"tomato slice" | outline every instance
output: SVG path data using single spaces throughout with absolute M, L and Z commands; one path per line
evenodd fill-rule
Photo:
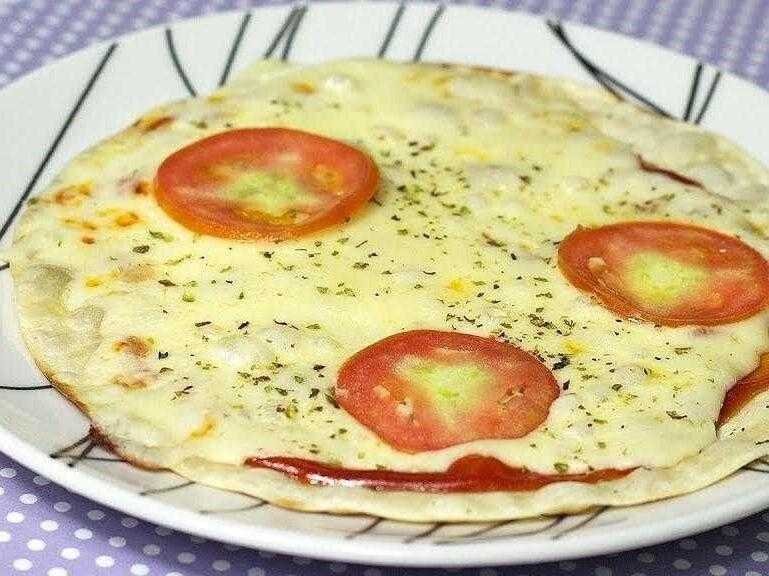
M 759 360 L 759 364 L 754 371 L 742 378 L 733 385 L 726 394 L 721 408 L 717 423 L 720 427 L 735 415 L 747 404 L 754 398 L 761 393 L 769 389 L 769 353 L 764 353 Z
M 558 253 L 558 263 L 562 272 L 572 285 L 595 296 L 605 307 L 622 316 L 638 318 L 667 326 L 728 324 L 750 317 L 765 308 L 769 302 L 769 263 L 755 250 L 736 238 L 698 226 L 668 222 L 639 222 L 613 224 L 593 229 L 579 228 L 561 242 Z
M 360 351 L 345 362 L 339 373 L 336 388 L 336 401 L 349 413 L 394 448 L 408 452 L 433 450 L 480 439 L 521 438 L 540 425 L 547 417 L 550 406 L 559 394 L 559 388 L 551 372 L 532 355 L 514 346 L 487 338 L 454 332 L 416 330 L 390 336 Z
M 496 491 L 533 491 L 555 482 L 569 482 L 594 483 L 622 478 L 634 470 L 605 469 L 581 474 L 561 474 L 547 475 L 509 466 L 492 457 L 469 455 L 457 460 L 444 472 L 404 472 L 388 470 L 365 470 L 341 468 L 306 459 L 285 457 L 247 458 L 245 465 L 257 468 L 265 468 L 282 473 L 305 484 L 356 488 L 367 488 L 382 491 L 405 491 L 435 493 L 485 492 Z
M 375 192 L 379 181 L 379 172 L 373 160 L 366 154 L 344 143 L 314 134 L 286 128 L 252 128 L 227 131 L 198 141 L 179 150 L 164 160 L 156 173 L 155 190 L 157 202 L 169 216 L 195 232 L 224 238 L 247 239 L 280 239 L 305 235 L 343 222 L 364 206 Z

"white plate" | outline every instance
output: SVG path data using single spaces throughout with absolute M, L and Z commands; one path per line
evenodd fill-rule
M 306 9 L 283 6 L 202 18 L 130 35 L 111 45 L 94 46 L 44 68 L 0 92 L 0 171 L 3 181 L 0 215 L 11 224 L 17 206 L 27 194 L 35 194 L 74 154 L 132 121 L 143 110 L 160 102 L 211 90 L 224 78 L 267 54 L 307 62 L 350 56 L 386 56 L 392 58 L 464 62 L 549 74 L 607 85 L 633 100 L 639 97 L 670 114 L 698 122 L 739 142 L 764 162 L 769 160 L 764 134 L 754 127 L 769 124 L 769 97 L 758 88 L 681 55 L 615 35 L 574 25 L 554 26 L 526 15 L 472 7 L 409 4 L 405 9 L 396 4 L 380 2 L 369 4 L 317 3 Z M 466 525 L 404 524 L 363 516 L 340 516 L 291 512 L 238 495 L 191 484 L 173 474 L 144 472 L 118 461 L 89 442 L 87 421 L 52 388 L 32 364 L 20 340 L 11 299 L 10 274 L 0 271 L 0 384 L 11 388 L 0 389 L 0 449 L 29 467 L 76 492 L 139 517 L 211 538 L 291 554 L 346 561 L 400 565 L 446 566 L 527 563 L 609 553 L 680 537 L 740 518 L 769 505 L 769 475 L 744 469 L 718 484 L 694 494 L 644 506 L 597 511 L 588 515 L 507 523 Z

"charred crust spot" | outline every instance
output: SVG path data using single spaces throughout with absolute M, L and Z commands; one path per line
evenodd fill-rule
M 91 196 L 91 183 L 83 183 L 69 186 L 60 189 L 53 195 L 53 202 L 61 206 L 71 206 L 78 205 L 85 198 Z
M 149 181 L 141 180 L 134 185 L 133 190 L 134 194 L 141 196 L 146 196 L 150 194 L 152 190 L 152 185 Z
M 302 94 L 312 94 L 316 92 L 315 86 L 310 83 L 306 82 L 294 82 L 291 86 L 292 90 L 297 93 Z
M 151 132 L 168 125 L 174 121 L 174 117 L 170 116 L 162 116 L 158 117 L 144 117 L 138 120 L 134 125 L 144 133 Z
M 139 390 L 147 387 L 148 383 L 143 375 L 118 375 L 113 378 L 113 383 L 127 390 Z
M 149 354 L 151 347 L 147 340 L 134 336 L 128 336 L 127 338 L 118 341 L 113 344 L 113 349 L 117 352 L 121 352 L 130 354 L 138 358 L 144 358 Z
M 122 227 L 129 227 L 139 222 L 140 218 L 136 213 L 131 211 L 126 212 L 122 213 L 115 217 L 114 222 L 117 226 Z

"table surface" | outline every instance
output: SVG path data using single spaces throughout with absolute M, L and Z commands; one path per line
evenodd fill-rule
M 715 576 L 759 576 L 769 574 L 769 512 L 697 536 L 649 548 L 609 556 L 534 566 L 456 570 L 427 570 L 366 567 L 283 556 L 208 541 L 147 523 L 103 507 L 53 484 L 0 454 L 0 573 L 56 576 L 125 575 L 198 576 L 216 574 L 255 576 L 382 576 L 406 574 L 416 576 L 553 576 L 557 575 L 634 576 L 702 575 Z M 576 21 L 646 39 L 692 55 L 743 76 L 765 87 L 769 86 L 769 0 L 572 0 L 511 0 L 507 2 L 479 2 Z M 136 0 L 113 3 L 103 0 L 32 0 L 0 2 L 0 87 L 51 60 L 99 40 L 160 23 L 211 12 L 256 6 L 267 2 L 228 0 Z

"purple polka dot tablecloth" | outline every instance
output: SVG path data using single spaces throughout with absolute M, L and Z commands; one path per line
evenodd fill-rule
M 372 567 L 290 557 L 210 541 L 157 526 L 104 507 L 61 488 L 0 454 L 0 576 L 23 574 L 54 576 L 108 575 L 199 576 L 217 574 L 256 576 L 382 576 L 406 574 L 416 576 L 553 576 L 557 575 L 634 576 L 700 575 L 719 576 L 769 576 L 769 512 L 692 537 L 649 548 L 609 556 L 530 566 L 441 570 Z M 646 39 L 686 53 L 747 78 L 765 87 L 769 86 L 769 0 L 573 0 L 512 0 L 481 4 L 554 16 L 567 21 L 580 22 Z M 102 0 L 0 0 L 0 87 L 47 62 L 92 43 L 149 26 L 211 12 L 252 7 L 261 3 L 244 0 L 141 0 L 117 2 Z

